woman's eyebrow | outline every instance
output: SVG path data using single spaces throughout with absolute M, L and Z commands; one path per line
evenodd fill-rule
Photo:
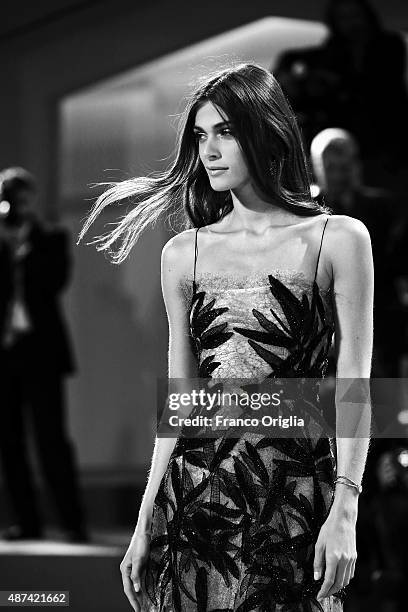
M 232 125 L 230 121 L 223 121 L 211 126 L 215 129 L 219 129 L 221 127 L 228 126 Z M 205 132 L 205 130 L 199 126 L 195 125 L 193 128 L 194 130 L 199 131 Z

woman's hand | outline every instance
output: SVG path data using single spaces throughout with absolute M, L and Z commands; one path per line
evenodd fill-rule
M 324 572 L 324 581 L 316 598 L 322 599 L 331 595 L 348 585 L 354 574 L 357 556 L 356 545 L 356 533 L 357 505 L 354 492 L 350 492 L 354 499 L 347 497 L 348 493 L 341 495 L 334 501 L 326 521 L 322 526 L 315 546 L 314 573 L 315 580 L 319 580 Z
M 122 579 L 124 591 L 129 600 L 133 609 L 137 612 L 143 612 L 142 604 L 145 593 L 142 587 L 143 582 L 142 579 L 145 566 L 150 550 L 150 534 L 144 533 L 139 533 L 135 531 L 125 555 L 120 565 L 120 570 L 122 575 Z

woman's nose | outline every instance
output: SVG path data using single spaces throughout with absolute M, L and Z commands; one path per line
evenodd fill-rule
M 214 157 L 218 157 L 219 155 L 219 150 L 216 143 L 213 138 L 208 138 L 204 145 L 204 153 L 205 157 L 209 158 Z

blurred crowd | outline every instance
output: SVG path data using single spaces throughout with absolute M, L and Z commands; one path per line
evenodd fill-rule
M 285 51 L 271 69 L 280 82 L 296 114 L 300 124 L 313 178 L 313 196 L 331 208 L 333 213 L 349 215 L 361 220 L 367 227 L 371 236 L 375 271 L 374 346 L 372 377 L 382 379 L 406 378 L 408 358 L 408 103 L 406 64 L 406 44 L 401 34 L 386 30 L 372 6 L 365 0 L 329 0 L 326 7 L 327 37 L 320 46 Z M 393 424 L 393 437 L 373 437 L 367 461 L 363 494 L 360 501 L 357 536 L 358 570 L 350 586 L 345 611 L 399 612 L 406 609 L 405 579 L 408 574 L 408 528 L 405 518 L 408 514 L 408 460 L 407 399 L 398 386 L 384 383 L 384 388 L 396 390 L 387 399 L 381 425 Z M 334 357 L 328 373 L 335 375 Z

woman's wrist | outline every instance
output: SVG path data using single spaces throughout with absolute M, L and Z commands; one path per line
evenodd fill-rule
M 153 508 L 148 508 L 146 507 L 140 510 L 135 530 L 135 532 L 143 534 L 150 533 L 151 531 L 151 527 L 153 512 Z
M 358 483 L 347 476 L 343 475 L 338 475 L 335 481 L 335 484 L 340 483 L 344 485 L 355 489 L 358 493 L 362 493 L 362 487 L 361 483 Z
M 138 525 L 136 525 L 133 535 L 133 538 L 140 537 L 150 537 L 150 539 L 152 535 L 151 528 L 145 529 Z
M 334 499 L 332 504 L 333 512 L 337 515 L 354 521 L 357 519 L 359 494 L 357 490 L 351 487 L 346 486 L 341 483 L 337 483 L 335 487 Z

